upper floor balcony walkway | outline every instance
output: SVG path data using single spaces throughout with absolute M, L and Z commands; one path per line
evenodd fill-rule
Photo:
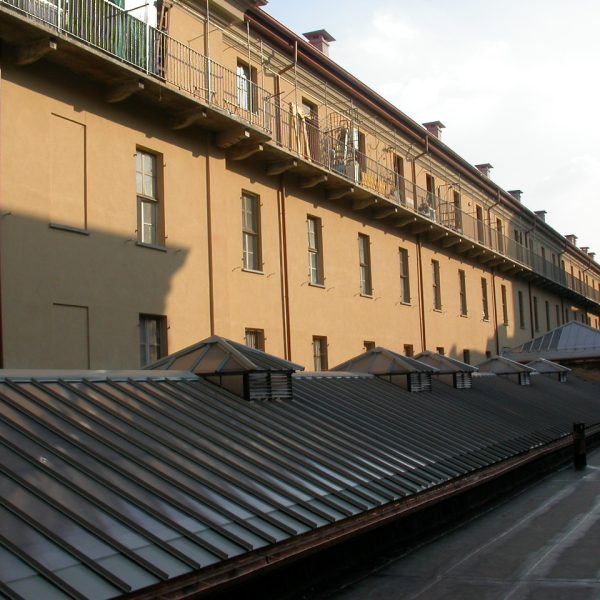
M 280 96 L 260 87 L 253 79 L 250 71 L 229 69 L 130 14 L 118 5 L 106 0 L 0 0 L 0 11 L 25 19 L 29 25 L 45 30 L 49 35 L 81 43 L 115 59 L 159 85 L 172 89 L 232 122 L 244 125 L 282 159 L 289 158 L 288 166 L 302 165 L 303 173 L 314 172 L 329 189 L 329 198 L 351 197 L 355 209 L 372 208 L 374 218 L 383 219 L 399 228 L 407 227 L 411 233 L 424 233 L 428 239 L 507 274 L 524 275 L 570 296 L 597 310 L 600 304 L 600 290 L 565 272 L 560 263 L 560 254 L 555 254 L 553 263 L 535 249 L 541 246 L 534 227 L 526 237 L 527 246 L 498 230 L 489 208 L 466 212 L 453 194 L 449 199 L 451 186 L 443 186 L 447 197 L 440 197 L 440 189 L 427 191 L 405 178 L 401 172 L 387 165 L 391 160 L 374 159 L 361 150 L 357 128 L 351 119 L 337 118 L 334 126 L 322 127 L 317 119 L 295 103 L 282 101 Z M 230 141 L 246 143 L 249 134 Z M 583 273 L 593 265 L 591 259 L 583 268 Z M 252 154 L 250 149 L 240 157 Z

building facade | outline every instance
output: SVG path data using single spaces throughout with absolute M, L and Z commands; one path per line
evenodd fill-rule
M 0 90 L 0 257 L 2 359 L 4 367 L 51 368 L 133 368 L 216 333 L 313 368 L 325 369 L 377 344 L 407 355 L 430 349 L 473 363 L 574 319 L 600 329 L 600 268 L 589 248 L 578 248 L 575 236 L 561 236 L 520 202 L 520 191 L 502 191 L 488 176 L 490 165 L 471 166 L 440 140 L 441 122 L 417 124 L 328 58 L 329 33 L 320 30 L 300 38 L 248 0 L 164 1 L 151 10 L 100 0 L 0 0 L 1 75 Z

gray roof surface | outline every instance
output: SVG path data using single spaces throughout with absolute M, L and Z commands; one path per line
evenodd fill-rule
M 438 369 L 438 374 L 444 374 L 466 372 L 476 372 L 478 368 L 445 355 L 429 351 L 425 351 L 416 355 L 415 359 Z
M 481 362 L 478 366 L 478 374 L 486 374 L 505 375 L 523 373 L 530 373 L 534 371 L 534 369 L 515 361 L 502 356 L 493 356 Z
M 436 368 L 429 365 L 414 358 L 401 355 L 382 347 L 377 347 L 360 354 L 342 363 L 331 369 L 331 371 L 344 371 L 368 373 L 378 375 L 405 374 L 419 372 L 428 372 L 432 373 L 437 372 Z
M 152 370 L 157 369 L 175 369 L 189 371 L 198 374 L 228 374 L 255 371 L 285 371 L 290 372 L 304 369 L 304 367 L 239 343 L 217 336 L 212 336 L 157 361 L 145 368 Z
M 552 360 L 586 358 L 600 358 L 600 331 L 577 321 L 571 321 L 525 343 L 504 352 L 502 354 L 515 360 L 523 360 L 540 357 Z
M 293 401 L 248 402 L 190 374 L 158 379 L 150 372 L 146 379 L 112 376 L 73 380 L 0 377 L 0 449 L 3 463 L 0 526 L 0 594 L 16 598 L 108 598 L 241 556 L 248 552 L 359 514 L 526 451 L 570 433 L 572 422 L 600 423 L 598 385 L 575 379 L 562 385 L 547 379 L 525 389 L 499 377 L 476 381 L 473 390 L 458 390 L 442 384 L 417 396 L 374 376 L 333 374 L 293 376 Z

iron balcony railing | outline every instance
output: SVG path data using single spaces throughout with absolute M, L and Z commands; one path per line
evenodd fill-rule
M 114 57 L 143 72 L 181 90 L 206 105 L 216 107 L 266 132 L 275 143 L 292 153 L 346 179 L 403 208 L 454 231 L 469 240 L 491 249 L 500 254 L 569 289 L 600 303 L 600 291 L 570 276 L 516 241 L 489 227 L 489 223 L 407 180 L 403 176 L 359 150 L 354 128 L 348 127 L 326 130 L 320 128 L 311 115 L 304 115 L 292 104 L 284 106 L 273 101 L 273 95 L 256 84 L 247 73 L 228 69 L 159 30 L 138 19 L 108 0 L 0 0 L 0 7 L 8 7 L 44 24 L 59 33 L 79 40 Z

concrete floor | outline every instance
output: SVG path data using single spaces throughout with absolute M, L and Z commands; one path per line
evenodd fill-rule
M 534 600 L 600 600 L 600 450 L 588 455 L 588 467 L 582 471 L 566 468 L 549 476 L 505 502 L 452 531 L 400 558 L 394 559 L 357 581 L 328 596 L 332 600 L 400 599 L 405 600 L 471 599 Z

